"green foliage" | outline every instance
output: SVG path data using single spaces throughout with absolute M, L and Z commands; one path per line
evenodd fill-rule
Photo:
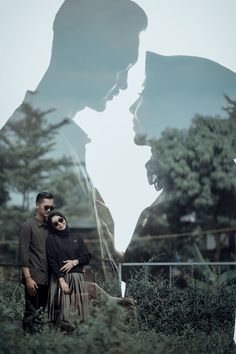
M 129 286 L 135 300 L 138 317 L 137 326 L 132 322 L 127 321 L 127 314 L 123 308 L 112 300 L 102 304 L 97 304 L 86 323 L 78 323 L 74 332 L 69 334 L 60 331 L 46 323 L 41 331 L 34 335 L 23 335 L 20 319 L 23 312 L 23 288 L 14 282 L 2 283 L 0 289 L 0 354 L 6 354 L 62 354 L 75 353 L 88 354 L 106 353 L 111 354 L 148 354 L 152 353 L 167 354 L 179 353 L 184 354 L 235 354 L 235 346 L 233 342 L 233 332 L 235 305 L 235 285 L 223 288 L 211 288 L 205 284 L 190 281 L 187 288 L 181 289 L 175 287 L 171 290 L 161 278 L 156 282 L 146 282 L 142 280 L 143 275 L 141 271 Z
M 9 241 L 13 240 L 18 241 L 18 234 L 20 225 L 32 215 L 32 210 L 22 210 L 22 208 L 18 206 L 5 206 L 0 212 L 0 216 L 3 227 L 2 225 L 1 230 L 1 234 L 0 236 L 1 240 L 9 240 Z
M 9 195 L 7 189 L 7 178 L 5 174 L 6 160 L 6 159 L 5 155 L 1 149 L 0 150 L 0 167 L 1 165 L 0 172 L 0 201 L 1 205 L 6 202 L 9 198 Z
M 152 157 L 147 166 L 148 170 L 149 180 L 153 180 L 158 189 L 163 187 L 167 195 L 165 201 L 163 208 L 170 225 L 173 220 L 180 220 L 184 215 L 194 214 L 196 224 L 206 228 L 224 227 L 231 225 L 235 225 L 233 206 L 236 200 L 236 191 L 235 187 L 236 169 L 233 161 L 233 157 L 236 153 L 235 146 L 235 135 L 230 118 L 224 119 L 197 116 L 195 117 L 189 130 L 185 131 L 179 131 L 176 129 L 167 129 L 159 140 L 152 143 Z M 176 221 L 173 226 L 176 228 Z
M 86 178 L 82 179 L 81 174 L 76 175 L 74 172 L 62 165 L 57 170 L 50 173 L 50 178 L 48 182 L 45 186 L 46 190 L 50 190 L 53 195 L 55 200 L 55 204 L 58 210 L 62 209 L 67 216 L 70 224 L 73 219 L 78 220 L 78 213 L 81 218 L 92 214 L 94 207 L 92 203 L 91 196 L 85 191 L 86 189 L 84 185 L 87 183 Z
M 11 281 L 0 282 L 0 304 L 3 308 L 7 309 L 6 311 L 6 315 L 2 316 L 1 315 L 1 319 L 7 319 L 13 321 L 20 320 L 22 316 L 24 305 L 24 287 L 17 282 L 13 280 Z
M 6 308 L 0 302 L 0 316 L 1 320 L 0 325 L 0 354 L 12 354 L 16 353 L 15 328 L 14 325 L 9 322 L 7 323 L 3 320 L 8 316 L 8 312 Z
M 203 332 L 199 331 L 195 332 L 191 330 L 187 332 L 180 336 L 164 336 L 162 339 L 166 344 L 167 349 L 165 353 L 168 354 L 174 354 L 178 353 L 183 354 L 235 354 L 235 345 L 232 338 L 233 333 L 225 333 L 225 331 L 220 331 L 213 332 L 207 335 Z
M 144 270 L 137 274 L 128 285 L 128 296 L 132 296 L 136 300 L 138 315 L 140 329 L 149 332 L 154 331 L 166 341 L 169 342 L 168 347 L 171 353 L 175 353 L 179 350 L 183 353 L 230 353 L 233 348 L 233 332 L 235 313 L 235 294 L 236 286 L 232 285 L 225 287 L 211 287 L 207 284 L 202 282 L 197 282 L 189 278 L 184 288 L 175 285 L 171 288 L 166 280 L 159 278 L 155 281 L 144 281 Z
M 217 288 L 212 289 L 208 286 L 204 284 L 198 285 L 192 284 L 183 289 L 178 288 L 170 289 L 168 285 L 159 281 L 158 284 L 154 283 L 149 283 L 143 284 L 143 287 L 139 285 L 139 298 L 137 299 L 139 303 L 140 317 L 142 319 L 141 324 L 151 329 L 155 328 L 157 332 L 162 331 L 169 335 L 175 334 L 178 335 L 182 333 L 190 327 L 195 330 L 199 330 L 205 333 L 209 333 L 216 330 L 228 328 L 233 326 L 234 314 L 232 310 L 235 306 L 235 296 L 232 292 L 232 288 Z M 227 298 L 227 302 L 222 300 Z M 155 317 L 158 312 L 158 318 Z
M 157 190 L 163 189 L 161 197 L 144 212 L 146 219 L 145 224 L 142 217 L 135 232 L 134 236 L 165 235 L 186 233 L 197 233 L 201 236 L 201 230 L 217 230 L 211 233 L 214 237 L 216 246 L 211 259 L 216 261 L 234 256 L 233 244 L 227 255 L 223 255 L 222 251 L 229 236 L 220 237 L 218 230 L 226 228 L 235 229 L 236 225 L 235 213 L 236 195 L 235 183 L 236 179 L 236 166 L 233 161 L 236 155 L 236 121 L 235 116 L 236 102 L 226 97 L 229 106 L 224 110 L 229 114 L 227 118 L 202 116 L 195 116 L 189 129 L 166 129 L 158 140 L 151 141 L 152 157 L 146 165 L 149 183 L 154 184 Z M 166 253 L 166 260 L 175 261 L 174 253 L 179 252 L 182 261 L 186 255 L 191 254 L 191 249 L 201 246 L 196 238 L 187 237 L 174 240 L 169 239 L 156 241 L 156 247 L 149 247 L 149 258 L 160 253 Z M 135 253 L 132 249 L 133 243 L 129 248 L 128 252 L 134 254 L 128 257 L 130 261 L 140 261 Z M 178 247 L 178 243 L 186 245 L 186 240 L 189 244 L 188 250 Z M 200 260 L 193 255 L 188 259 Z
M 29 210 L 30 193 L 35 192 L 41 189 L 47 179 L 49 172 L 55 169 L 63 163 L 67 163 L 67 161 L 58 160 L 50 158 L 46 155 L 53 149 L 54 143 L 54 138 L 61 126 L 67 124 L 67 120 L 63 120 L 60 124 L 49 124 L 46 117 L 55 110 L 41 111 L 33 108 L 27 103 L 23 103 L 13 117 L 5 125 L 0 132 L 0 144 L 1 156 L 4 156 L 4 179 L 8 194 L 14 192 L 20 194 L 22 198 L 22 206 L 23 210 Z
M 1 243 L 0 248 L 0 261 L 12 263 L 16 262 L 16 243 L 18 239 L 19 226 L 32 215 L 33 210 L 30 210 L 32 195 L 37 193 L 48 185 L 52 173 L 60 177 L 63 170 L 72 164 L 68 158 L 63 157 L 59 159 L 53 158 L 50 155 L 54 147 L 56 135 L 58 134 L 60 127 L 68 123 L 67 119 L 62 120 L 59 124 L 50 124 L 49 116 L 55 110 L 42 111 L 38 109 L 34 109 L 29 103 L 23 103 L 0 131 L 0 161 L 1 165 L 0 180 L 0 202 L 4 202 L 4 206 L 0 211 L 1 234 L 0 239 Z

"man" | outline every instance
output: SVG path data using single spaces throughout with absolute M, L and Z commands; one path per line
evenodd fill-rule
M 50 64 L 42 79 L 34 92 L 27 92 L 23 103 L 13 114 L 2 130 L 4 148 L 10 148 L 9 141 L 12 135 L 12 126 L 18 125 L 22 126 L 26 117 L 34 117 L 37 125 L 39 115 L 44 118 L 39 125 L 38 130 L 43 135 L 52 127 L 57 127 L 58 131 L 50 138 L 51 148 L 46 157 L 49 161 L 50 166 L 54 166 L 55 161 L 61 161 L 60 170 L 55 168 L 48 180 L 49 184 L 55 188 L 55 195 L 57 190 L 64 191 L 59 195 L 64 212 L 71 217 L 70 223 L 81 229 L 81 223 L 85 229 L 92 230 L 94 248 L 90 251 L 98 256 L 97 264 L 91 262 L 91 267 L 101 275 L 102 281 L 117 277 L 117 268 L 114 259 L 117 255 L 114 244 L 114 223 L 107 207 L 89 177 L 86 167 L 85 157 L 86 147 L 90 140 L 86 133 L 73 120 L 77 113 L 87 107 L 100 112 L 105 110 L 107 102 L 127 88 L 127 78 L 128 70 L 138 60 L 139 35 L 147 26 L 147 17 L 143 10 L 135 3 L 129 0 L 66 0 L 61 7 L 56 15 L 53 27 L 54 33 Z M 19 174 L 24 173 L 25 169 L 19 165 Z M 29 149 L 34 149 L 34 142 L 32 138 L 32 146 L 27 145 Z M 28 124 L 27 131 L 33 126 Z M 79 125 L 79 118 L 75 117 Z M 19 142 L 22 137 L 17 136 Z M 9 166 L 14 165 L 11 160 Z
M 40 192 L 36 198 L 36 212 L 34 216 L 25 222 L 23 224 L 20 229 L 19 238 L 19 245 L 18 249 L 19 265 L 22 270 L 23 282 L 25 286 L 25 310 L 23 320 L 23 327 L 25 331 L 32 333 L 37 329 L 37 323 L 40 323 L 39 314 L 39 308 L 45 309 L 47 303 L 48 285 L 48 272 L 45 241 L 48 235 L 48 232 L 46 228 L 45 222 L 50 212 L 54 209 L 53 200 L 53 194 L 46 192 Z

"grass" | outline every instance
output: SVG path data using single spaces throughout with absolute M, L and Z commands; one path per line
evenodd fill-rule
M 94 354 L 102 353 L 111 354 L 147 354 L 151 353 L 168 354 L 174 353 L 183 354 L 232 354 L 236 353 L 233 337 L 236 286 L 234 284 L 223 287 L 211 287 L 204 283 L 197 283 L 190 279 L 184 288 L 174 286 L 171 290 L 165 280 L 160 278 L 154 281 L 143 282 L 141 274 L 137 274 L 129 285 L 129 291 L 135 301 L 135 308 L 128 312 L 119 305 L 111 301 L 104 304 L 91 302 L 92 311 L 89 320 L 85 323 L 78 323 L 76 329 L 72 334 L 68 335 L 52 327 L 45 317 L 45 323 L 41 331 L 34 335 L 24 335 L 22 330 L 21 321 L 24 304 L 23 287 L 15 280 L 0 283 L 0 354 L 6 354 L 69 354 Z

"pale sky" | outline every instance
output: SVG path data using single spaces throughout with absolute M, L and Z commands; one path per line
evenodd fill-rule
M 144 65 L 145 51 L 149 50 L 165 55 L 174 55 L 178 54 L 199 56 L 211 59 L 236 72 L 236 0 L 136 0 L 148 15 L 149 25 L 147 31 L 142 35 L 139 62 L 131 69 L 129 77 L 129 88 L 109 103 L 105 112 L 99 113 L 87 109 L 77 114 L 76 120 L 92 139 L 92 143 L 87 148 L 87 166 L 94 184 L 98 188 L 111 212 L 115 222 L 115 236 L 117 248 L 124 251 L 131 237 L 138 217 L 143 209 L 151 203 L 157 197 L 157 192 L 148 185 L 144 164 L 148 160 L 150 153 L 148 148 L 136 146 L 133 142 L 132 117 L 129 111 L 129 107 L 136 98 L 141 88 L 144 77 Z M 6 121 L 22 101 L 27 90 L 34 90 L 42 77 L 49 62 L 52 37 L 52 25 L 54 17 L 63 0 L 13 0 L 0 0 L 0 47 L 1 51 L 0 62 L 0 88 L 1 92 L 0 101 L 1 112 L 0 117 L 0 127 Z

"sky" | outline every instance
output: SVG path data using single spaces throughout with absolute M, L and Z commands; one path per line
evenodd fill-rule
M 111 102 L 108 103 L 106 111 L 101 113 L 86 109 L 76 115 L 75 120 L 89 135 L 92 141 L 87 148 L 87 167 L 94 184 L 99 190 L 111 212 L 115 222 L 115 236 L 117 249 L 124 251 L 128 244 L 139 216 L 143 209 L 152 203 L 158 195 L 152 186 L 148 185 L 144 166 L 150 155 L 149 148 L 136 146 L 133 141 L 132 116 L 129 112 L 129 107 L 137 98 L 137 93 L 141 91 L 144 78 L 145 51 L 149 50 L 164 55 L 192 55 L 208 58 L 236 72 L 236 0 L 136 0 L 148 15 L 149 27 L 142 36 L 138 63 L 129 71 L 129 87 Z M 56 13 L 63 1 L 59 0 L 42 1 L 36 0 L 0 0 L 0 48 L 1 52 L 0 61 L 0 108 L 0 128 L 21 103 L 27 90 L 34 90 L 45 72 L 49 63 L 52 38 L 52 24 Z

